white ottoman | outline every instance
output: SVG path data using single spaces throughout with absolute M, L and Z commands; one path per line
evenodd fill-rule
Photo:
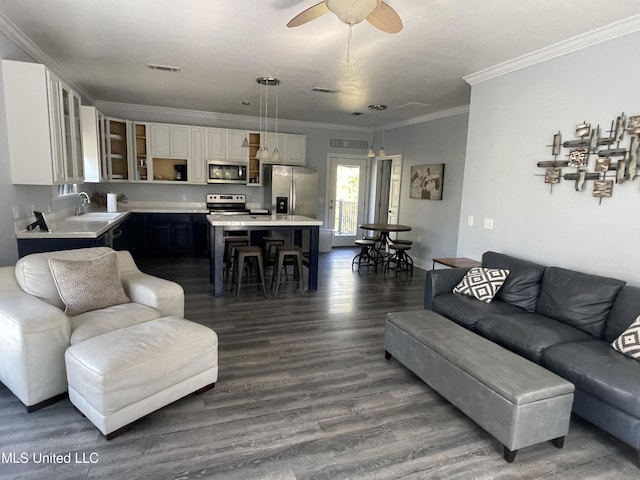
M 178 399 L 198 390 L 204 391 L 215 384 L 218 374 L 218 338 L 214 331 L 202 325 L 176 317 L 164 317 L 96 336 L 68 348 L 65 355 L 69 397 L 74 406 L 81 412 L 109 439 L 124 431 L 130 423 Z

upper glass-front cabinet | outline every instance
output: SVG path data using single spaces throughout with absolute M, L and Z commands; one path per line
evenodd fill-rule
M 82 145 L 81 108 L 80 97 L 64 84 L 60 82 L 60 88 L 62 119 L 61 124 L 62 128 L 61 135 L 63 139 L 63 143 L 64 173 L 65 183 L 81 183 L 84 179 L 83 154 Z
M 11 170 L 11 179 L 14 184 L 47 185 L 70 183 L 80 183 L 84 181 L 80 110 L 80 98 L 58 78 L 42 65 L 32 63 L 2 60 L 2 81 L 6 119 L 6 130 Z

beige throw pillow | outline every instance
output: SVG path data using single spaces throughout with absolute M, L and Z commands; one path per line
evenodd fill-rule
M 95 310 L 130 302 L 122 285 L 117 268 L 117 252 L 110 252 L 104 255 L 88 260 L 65 260 L 53 258 L 49 258 L 49 266 L 59 294 L 66 307 L 65 312 L 71 317 L 87 311 Z

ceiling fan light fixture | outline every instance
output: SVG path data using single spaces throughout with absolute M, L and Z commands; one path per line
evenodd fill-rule
M 380 0 L 326 0 L 326 4 L 329 10 L 335 14 L 343 23 L 350 25 L 354 25 L 361 22 L 380 5 Z

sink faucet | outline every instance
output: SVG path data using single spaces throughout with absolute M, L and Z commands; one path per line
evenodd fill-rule
M 77 197 L 76 216 L 80 216 L 84 214 L 84 209 L 85 205 L 91 204 L 89 196 L 86 192 L 82 191 L 83 192 L 79 192 Z

